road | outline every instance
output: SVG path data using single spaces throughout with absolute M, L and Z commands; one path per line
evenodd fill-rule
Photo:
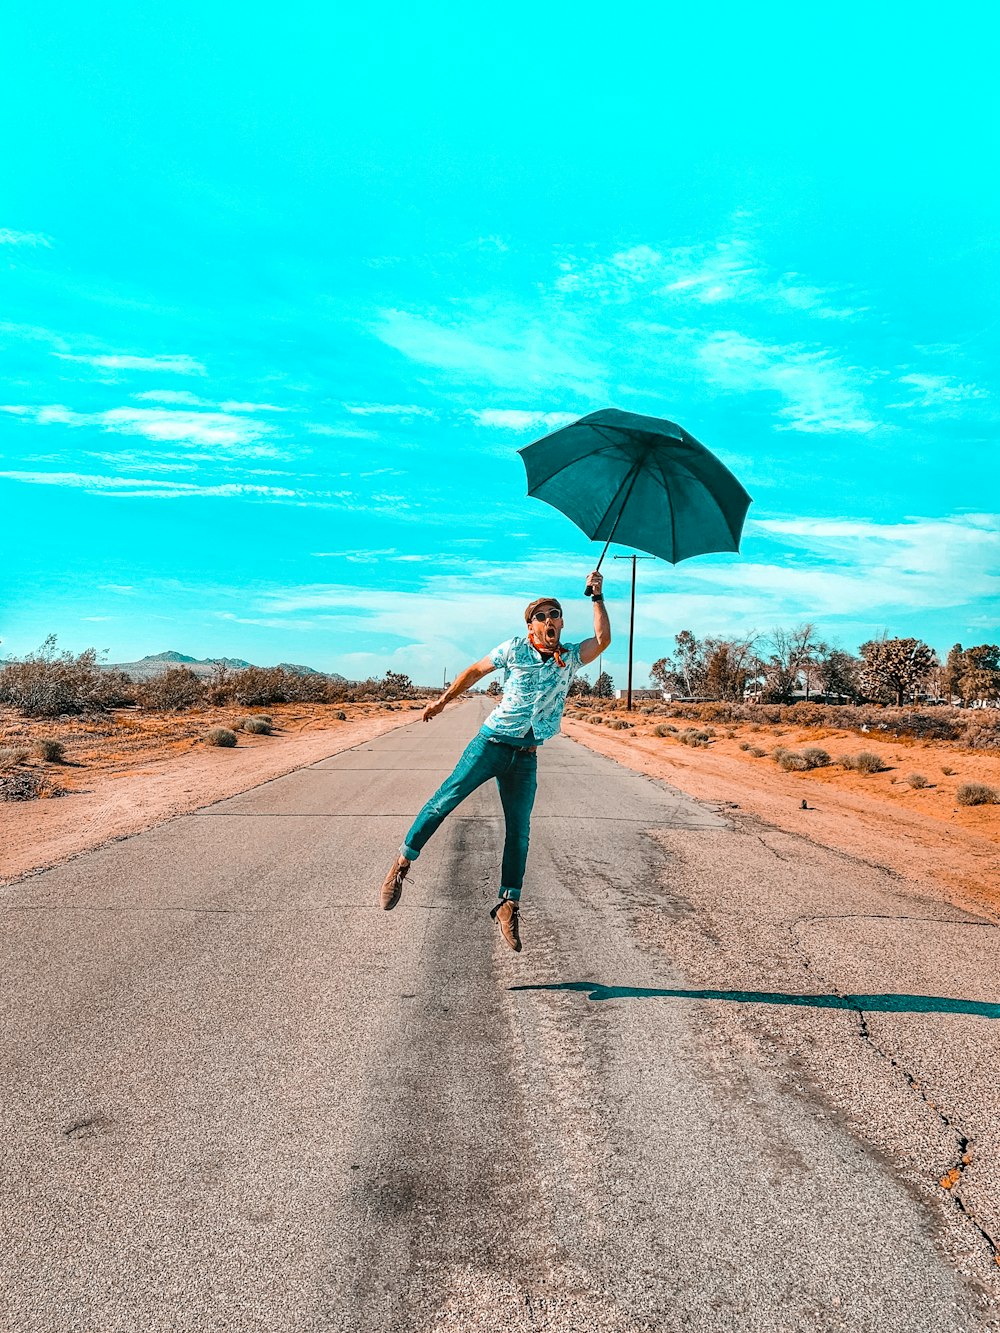
M 689 798 L 561 738 L 544 747 L 522 919 L 523 954 L 509 953 L 490 922 L 502 834 L 496 791 L 483 788 L 444 825 L 417 864 L 394 913 L 377 910 L 377 886 L 412 816 L 451 766 L 486 707 L 472 699 L 428 725 L 417 723 L 26 880 L 0 895 L 0 1118 L 0 1328 L 7 1330 L 330 1330 L 336 1333 L 533 1330 L 588 1333 L 977 1330 L 996 1327 L 997 1234 L 997 925 L 879 870 Z

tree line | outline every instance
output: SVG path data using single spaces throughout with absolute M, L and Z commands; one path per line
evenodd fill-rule
M 750 696 L 766 703 L 789 703 L 799 695 L 841 703 L 871 702 L 900 705 L 930 698 L 963 705 L 1000 704 L 1000 644 L 984 644 L 967 648 L 955 643 L 943 664 L 929 644 L 913 637 L 884 637 L 863 643 L 855 655 L 820 638 L 814 624 L 806 622 L 791 629 L 776 629 L 768 636 L 753 635 L 740 638 L 698 637 L 688 629 L 676 634 L 674 652 L 655 661 L 649 673 L 654 684 L 665 691 L 692 698 L 740 701 Z

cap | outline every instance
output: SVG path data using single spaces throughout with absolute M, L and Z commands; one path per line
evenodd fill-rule
M 535 612 L 543 605 L 553 605 L 562 615 L 562 608 L 560 602 L 555 597 L 540 597 L 529 603 L 525 610 L 525 622 L 530 623 Z

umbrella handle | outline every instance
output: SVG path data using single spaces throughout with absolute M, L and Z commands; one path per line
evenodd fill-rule
M 630 477 L 626 478 L 615 497 L 625 488 L 626 481 L 628 484 L 628 489 L 601 554 L 594 572 L 599 572 L 604 559 L 626 507 L 639 475 L 641 465 L 637 463 L 632 467 Z M 594 597 L 594 587 L 588 582 L 585 588 L 585 596 Z

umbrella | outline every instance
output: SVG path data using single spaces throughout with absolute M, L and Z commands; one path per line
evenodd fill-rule
M 738 551 L 741 531 L 751 498 L 729 470 L 688 432 L 670 421 L 609 408 L 588 415 L 518 450 L 527 472 L 528 494 L 557 507 L 593 540 L 605 540 L 598 570 L 612 539 L 674 563 L 708 552 Z
M 599 570 L 612 539 L 673 563 L 708 552 L 738 551 L 741 532 L 751 498 L 730 471 L 688 432 L 671 421 L 607 408 L 588 415 L 520 449 L 527 476 L 529 494 L 558 508 L 593 540 L 604 539 L 604 548 L 596 566 Z M 636 560 L 632 555 L 632 595 L 629 640 L 627 709 L 631 710 Z

